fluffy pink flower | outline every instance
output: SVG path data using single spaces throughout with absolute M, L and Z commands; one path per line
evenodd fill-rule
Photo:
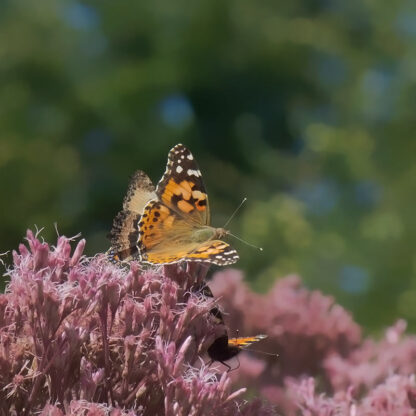
M 125 268 L 111 264 L 103 254 L 90 259 L 82 256 L 85 240 L 80 240 L 71 256 L 71 240 L 60 236 L 56 247 L 50 247 L 28 231 L 27 238 L 29 249 L 23 244 L 13 253 L 14 265 L 8 272 L 10 279 L 5 294 L 0 297 L 0 414 L 21 415 L 39 413 L 43 415 L 195 415 L 248 415 L 250 410 L 255 408 L 258 415 L 270 415 L 270 410 L 257 401 L 244 405 L 240 397 L 244 389 L 233 392 L 227 373 L 218 379 L 214 372 L 201 363 L 201 358 L 217 335 L 218 325 L 214 325 L 210 312 L 214 301 L 204 296 L 200 288 L 207 269 L 191 264 L 185 269 L 178 265 L 144 270 L 136 262 Z
M 413 416 L 415 413 L 415 404 L 412 400 L 416 390 L 416 385 L 414 376 L 393 375 L 386 379 L 384 383 L 381 384 L 372 390 L 370 390 L 366 397 L 363 398 L 359 407 L 359 415 L 368 416 Z
M 316 381 L 312 378 L 302 378 L 297 380 L 288 378 L 285 383 L 287 389 L 286 394 L 289 397 L 291 406 L 286 413 L 287 416 L 293 416 L 297 415 L 306 416 L 358 416 L 356 412 L 356 406 L 351 397 L 350 392 L 347 392 L 330 397 L 324 394 L 316 392 Z
M 257 354 L 239 358 L 241 365 L 231 376 L 236 385 L 249 386 L 278 407 L 285 416 L 299 415 L 312 416 L 349 415 L 354 416 L 383 414 L 406 415 L 416 407 L 416 390 L 409 375 L 416 373 L 416 337 L 403 335 L 406 325 L 402 320 L 387 330 L 384 338 L 380 341 L 369 339 L 362 341 L 360 328 L 345 309 L 335 303 L 333 299 L 316 291 L 311 292 L 302 287 L 298 278 L 293 276 L 278 281 L 268 294 L 262 295 L 254 293 L 243 283 L 241 273 L 231 270 L 216 273 L 211 284 L 213 292 L 223 306 L 225 318 L 231 329 L 239 329 L 243 334 L 253 335 L 259 333 L 267 334 L 268 338 L 253 349 L 279 354 L 279 358 Z M 377 413 L 374 409 L 394 409 L 394 412 Z M 316 393 L 316 380 L 320 381 L 320 391 Z M 399 378 L 390 378 L 395 374 Z M 395 407 L 396 402 L 401 404 Z
M 286 380 L 287 394 L 292 400 L 292 404 L 297 406 L 284 414 L 288 416 L 296 415 L 307 416 L 409 416 L 413 416 L 415 412 L 414 404 L 409 396 L 414 394 L 416 387 L 414 376 L 408 376 L 394 375 L 389 377 L 381 384 L 361 398 L 354 399 L 352 390 L 340 391 L 331 397 L 325 394 L 316 391 L 316 381 L 312 378 L 297 380 Z
M 298 278 L 293 276 L 278 281 L 267 295 L 254 294 L 243 282 L 240 272 L 229 270 L 218 272 L 211 283 L 213 295 L 221 302 L 230 337 L 239 329 L 242 336 L 268 334 L 267 339 L 248 348 L 273 353 L 280 356 L 239 354 L 240 368 L 227 374 L 221 364 L 207 368 L 205 363 L 207 348 L 227 329 L 214 318 L 214 307 L 218 306 L 204 285 L 207 267 L 199 264 L 175 265 L 147 269 L 134 262 L 122 267 L 110 263 L 104 254 L 89 258 L 83 256 L 85 241 L 80 240 L 71 255 L 71 240 L 60 236 L 56 247 L 51 247 L 27 231 L 28 246 L 20 245 L 18 253 L 13 253 L 14 265 L 8 272 L 10 279 L 5 294 L 0 295 L 0 414 L 11 415 L 40 414 L 44 416 L 95 415 L 145 416 L 150 415 L 264 416 L 275 415 L 277 411 L 257 399 L 247 403 L 242 399 L 247 388 L 267 398 L 285 416 L 411 416 L 416 410 L 416 337 L 403 335 L 407 324 L 402 320 L 388 330 L 382 340 L 361 339 L 361 330 L 348 313 L 330 297 L 302 287 Z
M 387 377 L 392 374 L 410 375 L 416 372 L 416 336 L 403 336 L 406 325 L 405 321 L 399 320 L 395 325 L 387 329 L 384 338 L 377 342 L 371 339 L 366 339 L 360 347 L 352 351 L 347 357 L 343 357 L 337 353 L 331 355 L 324 361 L 324 368 L 331 384 L 334 389 L 339 390 L 352 386 L 358 391 L 362 389 L 369 389 L 381 382 Z
M 265 358 L 268 376 L 262 377 L 277 380 L 289 375 L 294 376 L 304 374 L 316 374 L 320 372 L 323 360 L 332 352 L 336 352 L 345 355 L 359 344 L 361 337 L 360 327 L 354 322 L 350 314 L 343 308 L 335 303 L 333 298 L 323 295 L 317 291 L 310 292 L 301 286 L 300 279 L 294 275 L 278 281 L 268 294 L 262 295 L 254 293 L 243 283 L 241 273 L 234 270 L 226 270 L 215 275 L 211 285 L 213 292 L 226 312 L 225 318 L 232 331 L 238 329 L 245 334 L 267 334 L 269 338 L 261 343 L 261 349 L 270 353 L 279 353 L 279 359 L 272 357 Z

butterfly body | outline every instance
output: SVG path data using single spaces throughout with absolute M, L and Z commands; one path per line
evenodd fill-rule
M 150 180 L 143 172 L 139 171 L 134 175 L 127 194 L 123 204 L 123 210 L 116 216 L 110 236 L 112 244 L 113 259 L 127 261 L 137 258 L 144 263 L 155 264 L 166 264 L 184 261 L 206 262 L 221 265 L 234 264 L 238 259 L 238 253 L 221 239 L 228 234 L 227 230 L 210 226 L 210 214 L 207 194 L 202 179 L 200 171 L 190 151 L 184 146 L 180 144 L 171 149 L 168 156 L 168 161 L 165 173 L 155 189 Z
M 241 348 L 235 346 L 229 345 L 229 340 L 228 335 L 223 335 L 215 340 L 210 346 L 207 351 L 208 355 L 213 361 L 217 361 L 222 363 L 229 360 L 237 355 L 241 352 Z
M 218 239 L 225 237 L 225 236 L 230 233 L 226 230 L 222 228 L 217 228 L 206 226 L 208 227 L 198 228 L 193 231 L 192 236 L 193 240 L 196 242 L 202 243 L 202 242 L 211 240 Z

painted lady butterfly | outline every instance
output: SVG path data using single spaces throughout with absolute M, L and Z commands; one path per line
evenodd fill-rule
M 153 264 L 166 264 L 184 261 L 206 262 L 221 265 L 234 264 L 239 258 L 237 252 L 221 239 L 229 233 L 226 229 L 210 227 L 210 219 L 208 198 L 199 169 L 190 151 L 183 144 L 178 144 L 170 150 L 166 170 L 156 189 L 146 174 L 138 170 L 133 176 L 123 203 L 123 209 L 114 220 L 112 230 L 109 235 L 112 245 L 112 256 L 114 260 L 128 261 L 138 257 L 143 262 Z

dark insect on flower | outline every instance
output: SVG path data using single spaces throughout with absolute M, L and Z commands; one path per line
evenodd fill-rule
M 260 340 L 267 338 L 267 335 L 259 335 L 248 337 L 243 337 L 229 338 L 226 329 L 224 335 L 217 338 L 215 340 L 207 350 L 208 355 L 211 359 L 208 365 L 211 365 L 214 361 L 218 361 L 228 368 L 228 372 L 232 368 L 227 364 L 225 362 L 238 355 L 243 349 Z M 216 307 L 211 309 L 210 313 L 218 324 L 225 326 L 224 320 L 221 311 Z M 211 290 L 207 285 L 203 285 L 201 292 L 207 297 L 214 298 Z
M 229 360 L 239 354 L 242 350 L 250 345 L 263 339 L 267 338 L 267 335 L 260 335 L 249 337 L 243 337 L 233 338 L 229 339 L 227 333 L 214 341 L 212 345 L 208 349 L 208 354 L 211 359 L 210 365 L 215 361 L 218 361 L 227 367 L 229 372 L 232 368 L 224 362 Z

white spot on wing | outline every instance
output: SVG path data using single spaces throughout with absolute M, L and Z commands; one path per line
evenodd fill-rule
M 180 173 L 184 170 L 183 169 L 181 166 L 177 166 L 176 168 L 176 172 L 179 173 Z
M 193 158 L 192 154 L 188 154 L 187 158 L 190 160 L 193 160 Z
M 196 170 L 188 169 L 187 173 L 189 176 L 193 176 L 191 175 L 198 177 L 201 175 L 199 170 Z

